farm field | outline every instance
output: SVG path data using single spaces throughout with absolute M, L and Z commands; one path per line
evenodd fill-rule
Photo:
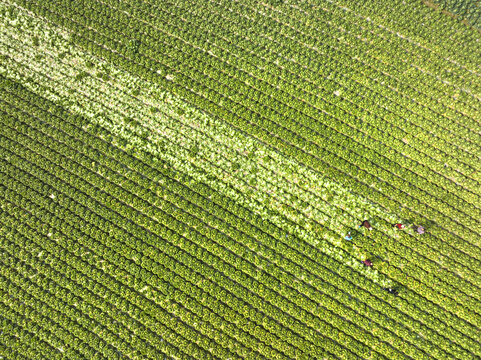
M 0 359 L 481 359 L 481 45 L 480 31 L 418 0 L 355 1 L 273 0 L 258 1 L 0 0 Z M 373 230 L 358 226 L 367 218 Z M 394 223 L 406 224 L 404 230 L 393 227 Z
M 466 1 L 440 0 L 435 2 L 426 1 L 426 4 L 437 9 L 441 9 L 445 14 L 465 23 L 465 24 L 469 25 L 481 30 L 481 7 L 478 2 Z

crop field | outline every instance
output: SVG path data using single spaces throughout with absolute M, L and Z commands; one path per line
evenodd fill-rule
M 472 14 L 472 25 L 446 14 L 450 1 L 428 4 L 421 0 L 195 0 L 0 0 L 0 359 L 267 359 L 463 359 L 481 359 L 481 33 Z M 366 219 L 373 229 L 359 226 Z
M 469 25 L 481 30 L 481 3 L 477 1 L 463 0 L 425 0 L 425 3 L 429 6 L 436 8 L 442 9 L 446 15 L 453 17 Z

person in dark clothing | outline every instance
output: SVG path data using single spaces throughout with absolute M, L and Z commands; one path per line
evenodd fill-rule
M 364 220 L 360 226 L 359 224 L 359 228 L 361 227 L 365 227 L 369 230 L 372 230 L 372 227 L 368 221 L 369 220 Z
M 383 288 L 383 289 L 396 296 L 397 296 L 399 292 L 398 291 L 396 288 Z
M 371 261 L 368 259 L 364 260 L 361 262 L 368 267 L 371 267 L 373 265 Z
M 399 229 L 404 229 L 405 227 L 405 225 L 399 223 L 391 225 L 394 227 L 397 227 Z

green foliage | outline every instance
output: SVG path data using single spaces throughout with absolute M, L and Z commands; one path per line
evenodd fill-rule
M 82 71 L 78 73 L 75 78 L 76 78 L 77 81 L 81 81 L 90 75 L 87 72 L 83 71 Z
M 266 4 L 267 3 L 273 6 L 277 6 L 282 4 L 286 0 L 266 0 Z
M 140 46 L 141 46 L 141 41 L 137 39 L 131 39 L 130 41 L 129 39 L 128 45 L 127 47 L 129 51 L 133 54 L 138 54 Z
M 72 53 L 78 47 L 163 90 L 162 95 L 143 96 L 138 107 L 112 95 L 120 75 L 106 66 L 96 74 L 109 83 L 78 90 L 64 85 L 66 70 L 58 71 L 41 56 L 26 56 L 36 37 L 14 37 L 11 29 L 26 28 L 20 21 L 2 31 L 2 42 L 6 42 L 1 82 L 0 122 L 2 165 L 0 171 L 2 269 L 0 273 L 2 332 L 5 345 L 24 358 L 118 358 L 127 357 L 295 359 L 302 358 L 472 359 L 481 356 L 479 301 L 481 262 L 477 241 L 481 228 L 479 172 L 479 84 L 475 41 L 465 48 L 456 44 L 463 33 L 453 22 L 447 31 L 416 3 L 375 1 L 369 4 L 324 2 L 319 6 L 296 1 L 282 12 L 258 2 L 176 2 L 161 9 L 149 2 L 116 3 L 56 1 L 40 3 L 18 0 L 15 7 L 24 7 L 71 32 Z M 256 148 L 223 144 L 212 127 L 222 124 L 236 130 L 236 136 L 255 139 Z M 169 105 L 168 91 L 211 115 L 211 120 L 188 121 L 192 111 Z M 423 224 L 427 231 L 422 237 L 410 229 L 395 232 L 390 225 L 399 218 L 410 225 Z M 77 82 L 89 75 L 70 54 L 68 59 Z M 87 107 L 84 99 L 99 105 L 88 118 L 68 113 Z M 401 289 L 398 298 L 382 290 L 381 279 Z M 375 230 L 357 229 L 359 215 L 368 217 Z M 366 270 L 359 261 L 369 256 L 374 268 Z M 352 242 L 343 241 L 346 230 L 354 232 Z M 45 32 L 37 31 L 37 43 L 44 43 Z M 320 184 L 314 184 L 309 172 L 319 174 Z M 42 79 L 57 79 L 49 88 Z M 430 31 L 421 28 L 424 15 Z M 58 52 L 58 58 L 66 60 L 66 52 Z M 159 97 L 164 104 L 148 102 Z
M 190 150 L 190 155 L 191 157 L 195 157 L 199 152 L 200 150 L 198 146 L 193 146 Z
M 38 37 L 34 37 L 32 41 L 32 45 L 36 47 L 38 47 L 40 45 L 40 41 Z
M 86 67 L 90 69 L 93 69 L 95 65 L 94 64 L 92 61 L 88 60 L 87 62 L 86 60 Z
M 439 9 L 445 11 L 446 15 L 451 16 L 455 16 L 459 21 L 467 20 L 469 24 L 477 28 L 477 29 L 481 29 L 481 9 L 478 3 L 472 1 L 462 0 L 435 0 L 430 6 L 439 6 L 438 10 Z

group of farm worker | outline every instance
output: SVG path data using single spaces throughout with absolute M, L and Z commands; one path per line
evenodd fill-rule
M 364 227 L 368 229 L 368 230 L 372 230 L 373 229 L 368 220 L 364 220 L 358 227 L 359 228 Z M 423 234 L 425 229 L 424 228 L 423 226 L 414 226 L 415 229 L 419 234 Z M 400 223 L 396 223 L 396 224 L 391 225 L 401 230 L 405 228 L 405 225 Z M 345 235 L 345 239 L 349 241 L 352 240 L 351 232 L 348 232 L 346 236 Z
M 358 227 L 359 228 L 364 227 L 367 229 L 371 231 L 373 229 L 368 220 L 364 220 Z M 425 230 L 423 226 L 416 226 L 415 224 L 414 228 L 418 234 L 424 234 Z M 394 288 L 382 288 L 385 290 L 394 295 L 398 295 L 398 291 Z M 397 224 L 392 224 L 392 226 L 402 231 L 405 227 L 405 225 L 400 223 L 395 223 Z M 367 259 L 362 261 L 362 262 L 365 266 L 370 267 L 374 264 L 368 259 Z M 351 232 L 348 232 L 346 236 L 345 235 L 345 240 L 351 241 L 352 237 Z
M 414 226 L 414 229 L 420 234 L 424 234 L 425 229 L 424 228 L 423 226 Z M 400 229 L 400 230 L 405 228 L 405 225 L 403 224 L 399 224 L 399 223 L 397 224 L 393 224 L 393 227 L 398 227 L 396 228 Z

